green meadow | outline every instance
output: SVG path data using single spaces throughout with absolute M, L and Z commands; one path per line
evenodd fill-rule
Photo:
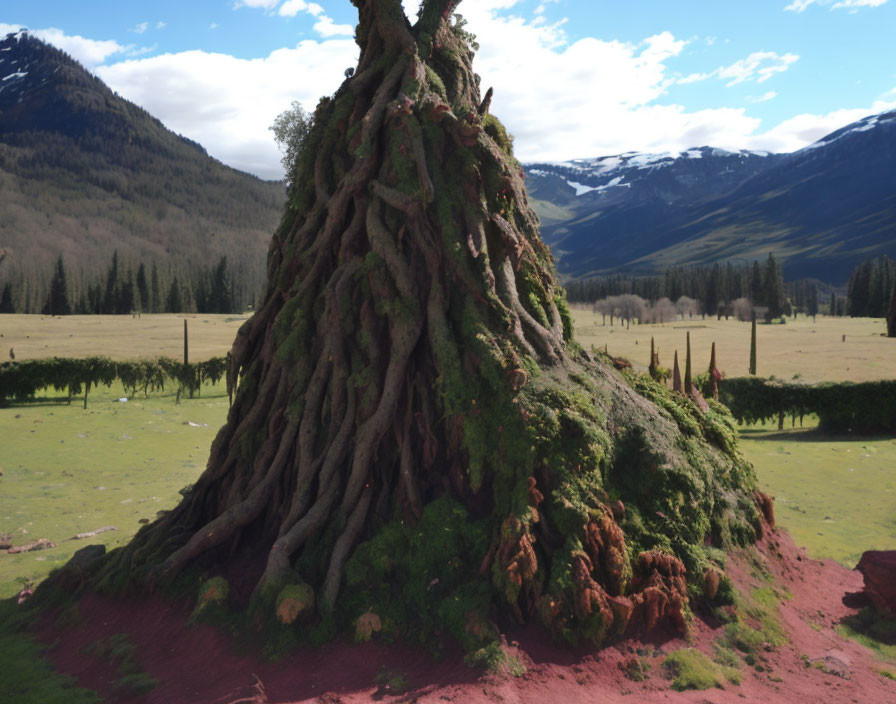
M 196 480 L 204 468 L 213 437 L 226 418 L 228 401 L 223 384 L 203 388 L 200 396 L 175 403 L 174 389 L 122 402 L 123 390 L 117 385 L 92 392 L 88 409 L 52 397 L 0 409 L 0 534 L 11 534 L 15 546 L 45 537 L 57 544 L 55 548 L 12 555 L 0 552 L 0 598 L 14 595 L 26 584 L 37 582 L 86 544 L 103 543 L 110 549 L 127 542 L 140 526 L 179 501 L 179 491 Z M 896 438 L 831 437 L 816 432 L 808 420 L 805 428 L 743 427 L 743 451 L 756 468 L 761 486 L 776 498 L 776 517 L 815 558 L 831 557 L 851 567 L 865 549 L 896 548 Z M 896 345 L 880 336 L 881 321 L 818 318 L 759 328 L 760 372 L 786 378 L 863 380 L 896 376 Z M 15 347 L 17 358 L 47 356 L 49 351 L 72 356 L 102 353 L 121 359 L 179 354 L 182 349 L 182 318 L 174 316 L 42 318 L 38 316 L 0 316 L 2 343 Z M 749 325 L 728 321 L 679 321 L 674 324 L 609 328 L 589 311 L 576 311 L 579 341 L 631 359 L 637 369 L 646 366 L 651 335 L 657 339 L 663 364 L 669 363 L 673 348 L 684 349 L 684 328 L 691 329 L 696 369 L 701 370 L 711 341 L 716 340 L 720 367 L 732 375 L 743 374 L 749 347 Z M 191 361 L 226 354 L 242 318 L 204 315 L 189 317 Z M 114 525 L 116 529 L 79 541 L 75 535 Z
M 123 390 L 117 385 L 96 391 L 86 411 L 78 404 L 46 402 L 17 405 L 0 410 L 0 469 L 0 534 L 11 534 L 14 546 L 45 537 L 55 543 L 55 548 L 11 555 L 0 553 L 0 599 L 17 593 L 25 583 L 40 580 L 84 545 L 102 543 L 110 549 L 127 542 L 144 521 L 154 520 L 158 511 L 171 508 L 179 498 L 178 491 L 194 481 L 204 468 L 213 437 L 226 418 L 228 399 L 223 385 L 203 388 L 201 396 L 175 403 L 174 393 L 119 401 Z M 109 526 L 116 528 L 82 540 L 71 539 L 76 535 Z
M 861 438 L 830 436 L 819 433 L 812 427 L 778 430 L 776 424 L 741 428 L 741 448 L 755 468 L 762 488 L 775 498 L 776 521 L 790 531 L 798 545 L 806 547 L 809 555 L 816 558 L 832 558 L 849 567 L 854 567 L 865 550 L 896 549 L 896 437 Z

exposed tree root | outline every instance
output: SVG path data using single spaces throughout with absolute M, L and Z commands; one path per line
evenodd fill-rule
M 571 323 L 505 130 L 489 112 L 492 90 L 481 100 L 467 36 L 450 20 L 456 1 L 425 0 L 417 24 L 410 25 L 398 0 L 353 0 L 359 11 L 360 64 L 333 97 L 320 100 L 284 221 L 271 242 L 265 302 L 236 335 L 227 388 L 237 388 L 226 424 L 212 445 L 208 467 L 181 504 L 108 558 L 96 580 L 109 585 L 134 576 L 165 583 L 193 564 L 227 574 L 235 554 L 252 554 L 254 595 L 264 603 L 291 581 L 310 584 L 324 609 L 342 605 L 348 620 L 385 601 L 373 578 L 393 579 L 396 588 L 432 590 L 432 603 L 463 604 L 438 616 L 461 635 L 471 622 L 477 634 L 491 604 L 520 622 L 537 615 L 561 636 L 601 639 L 640 619 L 647 628 L 667 619 L 677 628 L 687 597 L 684 576 L 710 564 L 704 545 L 749 541 L 758 525 L 750 468 L 720 438 L 730 431 L 718 406 L 704 414 L 655 385 L 636 387 L 570 343 Z M 423 544 L 413 543 L 414 530 L 427 537 Z

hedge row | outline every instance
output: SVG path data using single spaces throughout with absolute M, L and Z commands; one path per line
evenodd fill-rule
M 0 363 L 0 406 L 11 399 L 22 401 L 34 398 L 38 391 L 51 387 L 58 392 L 68 392 L 69 401 L 83 393 L 85 409 L 90 389 L 102 384 L 109 387 L 117 380 L 121 382 L 126 396 L 135 396 L 140 389 L 146 396 L 151 391 L 164 390 L 166 383 L 176 382 L 179 394 L 185 391 L 192 396 L 206 380 L 216 385 L 225 375 L 229 359 L 225 357 L 216 357 L 203 362 L 188 364 L 164 357 L 158 359 L 117 362 L 104 357 L 79 358 L 53 358 Z
M 747 423 L 787 417 L 798 418 L 811 414 L 819 416 L 819 428 L 828 432 L 896 433 L 896 380 L 856 383 L 844 382 L 809 385 L 755 377 L 724 378 L 719 385 L 720 400 L 727 406 L 738 421 Z

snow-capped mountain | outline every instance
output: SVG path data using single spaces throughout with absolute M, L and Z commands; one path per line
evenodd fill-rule
M 747 151 L 731 152 L 706 146 L 668 154 L 631 153 L 558 163 L 535 163 L 526 165 L 530 193 L 543 224 L 543 236 L 553 249 L 561 274 L 574 277 L 618 271 L 655 272 L 671 265 L 764 259 L 771 250 L 783 263 L 788 277 L 813 276 L 839 285 L 859 261 L 881 254 L 896 255 L 896 111 L 870 116 L 835 131 L 810 146 L 790 154 Z

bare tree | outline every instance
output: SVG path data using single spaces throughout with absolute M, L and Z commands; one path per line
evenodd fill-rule
M 744 322 L 749 321 L 752 319 L 754 307 L 751 301 L 748 298 L 742 297 L 731 302 L 730 307 L 732 315 L 736 317 L 738 321 Z

